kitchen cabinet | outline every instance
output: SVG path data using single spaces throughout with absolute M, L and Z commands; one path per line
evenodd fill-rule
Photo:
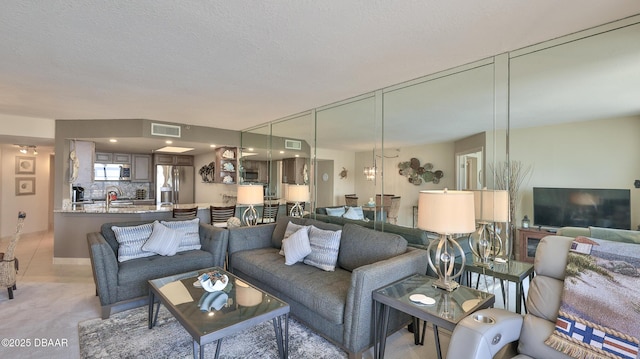
M 139 154 L 132 154 L 132 171 L 131 182 L 153 182 L 152 161 L 151 155 Z
M 254 179 L 250 179 L 244 178 L 245 181 L 263 183 L 268 183 L 268 161 L 247 160 L 243 160 L 242 163 L 243 170 L 246 172 L 253 172 L 257 173 L 258 177 Z
M 112 164 L 131 164 L 131 154 L 119 153 L 95 152 L 95 163 Z
M 220 147 L 215 150 L 216 157 L 214 183 L 235 184 L 237 181 L 237 168 L 238 164 L 237 157 L 237 148 L 233 147 Z
M 293 184 L 304 184 L 308 182 L 308 167 L 306 158 L 286 158 L 282 160 L 282 183 Z
M 112 159 L 112 163 L 119 164 L 131 164 L 131 154 L 115 153 L 113 153 Z
M 112 153 L 96 152 L 95 155 L 95 162 L 98 163 L 112 163 Z
M 190 166 L 194 166 L 194 161 L 193 156 L 185 155 L 158 154 L 154 154 L 154 163 L 157 165 L 171 165 Z

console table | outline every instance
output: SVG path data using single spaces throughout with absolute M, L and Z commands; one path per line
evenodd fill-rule
M 548 235 L 552 235 L 553 233 L 547 230 L 542 229 L 530 228 L 518 228 L 519 248 L 519 260 L 525 262 L 533 263 L 537 247 L 541 239 Z

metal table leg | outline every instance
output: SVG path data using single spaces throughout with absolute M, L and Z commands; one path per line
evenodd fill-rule
M 379 359 L 383 359 L 384 357 L 386 346 L 386 334 L 388 330 L 388 322 L 390 310 L 390 306 L 383 305 L 381 327 L 380 340 Z
M 433 328 L 435 344 L 437 354 L 437 358 L 440 359 L 442 359 L 441 346 L 440 348 L 439 334 L 437 325 L 433 324 Z
M 155 323 L 153 319 L 154 317 L 154 310 L 153 306 L 154 306 L 155 297 L 152 291 L 150 289 L 149 293 L 148 306 L 148 329 L 152 329 Z
M 280 359 L 288 359 L 288 314 L 283 315 L 272 319 L 273 324 L 275 332 L 278 349 Z M 283 317 L 285 322 L 284 335 L 283 330 L 282 323 Z

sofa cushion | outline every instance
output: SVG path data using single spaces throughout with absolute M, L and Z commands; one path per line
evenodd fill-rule
M 620 229 L 616 229 L 597 227 L 589 227 L 590 233 L 590 237 L 607 240 L 621 242 L 631 243 L 635 243 L 640 244 L 640 231 L 624 230 Z
M 315 267 L 298 263 L 291 266 L 284 265 L 284 258 L 278 254 L 278 250 L 274 248 L 262 248 L 253 250 L 242 251 L 234 253 L 233 269 L 244 274 L 259 286 L 263 284 L 272 288 L 276 288 L 291 299 L 303 305 L 332 323 L 342 325 L 344 320 L 344 310 L 348 291 L 351 285 L 351 272 L 338 268 L 332 272 L 327 272 Z
M 157 221 L 153 221 L 153 229 L 151 235 L 142 247 L 142 250 L 165 256 L 171 256 L 175 255 L 181 242 L 181 238 L 178 232 L 164 225 Z
M 177 250 L 177 252 L 192 250 L 197 250 L 201 249 L 201 246 L 199 232 L 199 218 L 195 218 L 195 219 L 179 221 L 161 221 L 162 224 L 178 232 L 181 238 L 181 242 Z
M 309 226 L 313 225 L 314 226 L 319 229 L 326 230 L 335 231 L 340 230 L 342 229 L 342 225 L 324 222 L 313 219 L 306 219 L 304 223 Z M 340 218 L 338 217 L 330 217 L 329 215 L 329 218 Z
M 271 240 L 272 244 L 272 247 L 279 249 L 282 247 L 282 239 L 283 241 L 288 226 L 290 222 L 297 225 L 305 225 L 306 220 L 302 218 L 292 217 L 282 217 L 277 219 L 276 226 L 273 231 Z
M 338 258 L 338 263 L 340 267 L 350 271 L 362 266 L 390 258 L 406 252 L 407 248 L 407 241 L 399 235 L 390 233 L 376 231 L 351 223 L 346 223 L 343 228 Z
M 304 264 L 311 265 L 326 271 L 334 271 L 338 259 L 338 255 L 342 230 L 333 231 L 320 229 L 312 225 L 309 231 L 309 239 L 311 248 L 311 252 L 304 260 Z
M 306 256 L 309 255 L 312 251 L 308 234 L 308 229 L 303 226 L 295 232 L 283 240 L 282 244 L 284 252 L 286 265 L 291 265 L 303 261 Z
M 214 265 L 214 256 L 209 252 L 197 250 L 179 252 L 170 257 L 155 255 L 124 262 L 119 264 L 119 268 L 117 276 L 118 286 L 123 287 L 122 291 L 130 291 L 130 293 L 121 293 L 119 288 L 118 298 L 132 298 L 144 295 L 148 295 L 148 280 L 210 267 Z
M 113 232 L 118 243 L 118 261 L 122 262 L 138 258 L 141 258 L 156 255 L 152 252 L 147 252 L 142 249 L 142 247 L 149 237 L 152 235 L 153 223 L 141 224 L 143 225 L 121 227 L 117 226 L 112 226 L 111 229 Z

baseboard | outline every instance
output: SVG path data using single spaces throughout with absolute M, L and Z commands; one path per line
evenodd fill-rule
M 90 265 L 91 263 L 90 258 L 68 258 L 54 257 L 53 260 L 53 264 L 78 265 Z

